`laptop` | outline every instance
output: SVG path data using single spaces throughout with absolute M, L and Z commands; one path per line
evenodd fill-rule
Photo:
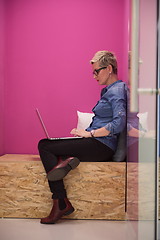
M 81 137 L 64 137 L 56 138 L 58 137 L 54 138 L 51 138 L 49 135 L 46 127 L 40 113 L 38 109 L 39 108 L 36 108 L 36 112 L 39 119 L 42 127 L 47 138 L 51 140 L 66 139 L 74 139 L 83 138 Z

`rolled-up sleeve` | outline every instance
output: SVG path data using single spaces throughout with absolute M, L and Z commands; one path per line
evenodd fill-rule
M 112 107 L 113 115 L 112 121 L 108 123 L 104 126 L 110 133 L 109 135 L 112 136 L 112 135 L 120 133 L 125 128 L 126 124 L 126 106 L 127 108 L 126 99 L 126 92 L 124 88 L 122 87 L 120 88 L 115 88 L 109 92 L 109 94 L 108 99 Z

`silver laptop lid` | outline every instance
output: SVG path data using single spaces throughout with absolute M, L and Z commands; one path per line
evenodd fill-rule
M 50 139 L 48 132 L 44 123 L 41 116 L 39 111 L 37 107 L 36 110 L 37 114 L 42 126 L 47 138 Z

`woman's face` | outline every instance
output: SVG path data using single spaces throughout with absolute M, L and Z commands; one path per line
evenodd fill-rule
M 111 72 L 110 65 L 107 67 L 103 68 L 99 66 L 99 62 L 96 62 L 92 64 L 92 66 L 94 77 L 100 85 L 108 85 L 108 82 L 110 75 Z

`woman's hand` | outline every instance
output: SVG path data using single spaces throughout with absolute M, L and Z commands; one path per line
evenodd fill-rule
M 91 137 L 91 136 L 90 132 L 87 131 L 83 129 L 77 129 L 75 128 L 71 130 L 70 134 L 72 134 L 77 137 L 77 136 L 80 137 L 85 137 L 86 138 Z
M 71 130 L 70 134 L 73 134 L 75 136 L 89 138 L 87 137 L 92 137 L 90 132 L 86 131 L 83 129 L 77 129 L 75 128 Z M 110 133 L 111 132 L 106 129 L 104 128 L 106 127 L 101 127 L 103 128 L 96 129 L 94 132 L 94 137 L 99 137 L 108 136 Z

